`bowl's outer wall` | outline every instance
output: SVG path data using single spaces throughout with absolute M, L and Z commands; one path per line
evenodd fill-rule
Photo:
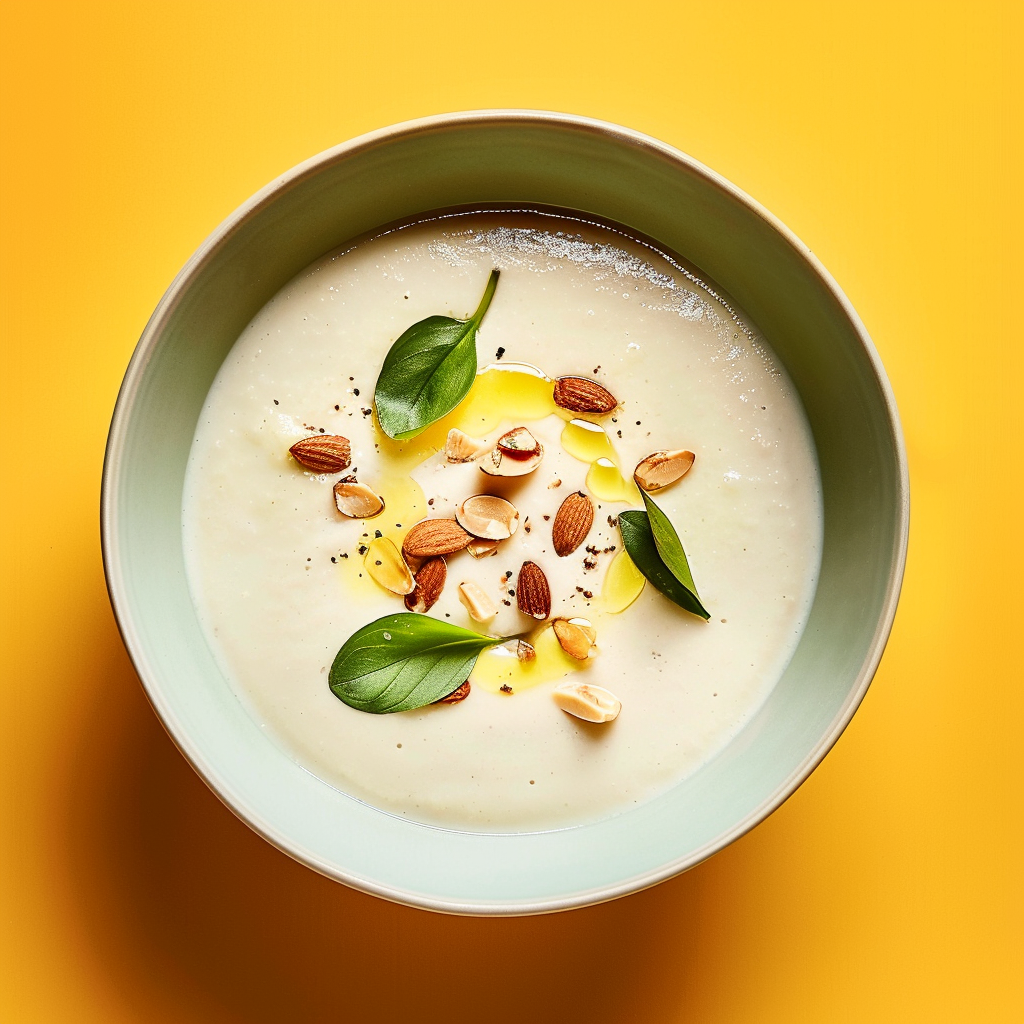
M 891 626 L 906 551 L 906 471 L 895 408 L 871 345 L 850 306 L 801 245 L 733 187 L 666 146 L 614 127 L 556 115 L 480 114 L 431 119 L 369 135 L 316 158 L 272 184 L 221 226 L 183 270 L 148 324 L 123 386 L 110 437 L 104 485 L 104 544 L 110 590 L 126 642 L 156 710 L 179 746 L 224 801 L 274 844 L 316 869 L 360 888 L 414 905 L 463 913 L 526 913 L 580 905 L 633 891 L 691 866 L 757 823 L 792 791 L 830 747 L 864 694 Z M 818 448 L 825 504 L 825 542 L 821 577 L 808 626 L 791 664 L 763 708 L 728 748 L 695 776 L 644 806 L 592 826 L 525 836 L 461 834 L 417 825 L 367 807 L 323 785 L 269 742 L 228 688 L 207 646 L 188 592 L 182 551 L 181 502 L 185 469 L 201 406 L 222 360 L 243 328 L 280 286 L 324 253 L 383 224 L 435 209 L 476 203 L 542 204 L 579 210 L 627 225 L 687 257 L 730 292 L 768 338 L 801 394 Z

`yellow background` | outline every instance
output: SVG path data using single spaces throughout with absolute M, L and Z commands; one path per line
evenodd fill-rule
M 625 3 L 313 2 L 7 3 L 2 6 L 3 445 L 2 868 L 0 1011 L 9 1022 L 587 1022 L 1018 1021 L 1024 1018 L 1022 868 L 1021 468 L 1022 86 L 1024 7 L 1018 3 Z M 266 845 L 220 805 L 173 748 L 150 711 L 121 646 L 104 592 L 98 538 L 99 479 L 106 429 L 123 371 L 148 315 L 187 256 L 234 206 L 295 162 L 360 132 L 429 112 L 517 105 L 577 112 L 627 124 L 679 146 L 749 191 L 802 237 L 836 276 L 873 334 L 901 404 L 911 465 L 913 513 L 908 573 L 893 636 L 873 689 L 837 747 L 795 797 L 753 833 L 690 873 L 632 898 L 564 915 L 505 921 L 452 919 L 390 905 L 320 878 Z

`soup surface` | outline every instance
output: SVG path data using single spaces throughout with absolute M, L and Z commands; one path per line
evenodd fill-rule
M 691 269 L 611 227 L 543 212 L 484 212 L 447 215 L 396 228 L 320 260 L 282 288 L 245 329 L 219 371 L 198 423 L 183 499 L 183 527 L 190 587 L 212 647 L 236 693 L 275 742 L 316 776 L 356 798 L 411 819 L 459 830 L 524 831 L 579 824 L 628 808 L 692 773 L 724 746 L 768 696 L 796 646 L 809 612 L 820 562 L 822 511 L 815 452 L 802 408 L 788 377 L 754 327 Z M 520 512 L 520 528 L 489 557 L 449 556 L 445 589 L 428 615 L 496 636 L 528 635 L 537 649 L 536 661 L 522 664 L 504 647 L 480 655 L 465 701 L 394 714 L 367 714 L 345 705 L 328 688 L 334 654 L 361 625 L 406 607 L 367 572 L 367 550 L 379 533 L 400 548 L 408 529 L 422 518 L 451 516 L 466 497 L 481 492 L 505 495 Z M 374 386 L 388 348 L 410 325 L 431 315 L 470 316 L 494 267 L 502 273 L 477 338 L 479 374 L 463 404 L 414 439 L 396 443 L 380 430 L 373 412 Z M 616 514 L 643 504 L 631 476 L 641 458 L 664 449 L 687 449 L 697 456 L 686 476 L 653 496 L 677 529 L 710 621 L 684 611 L 648 583 L 633 601 L 638 577 L 624 562 Z M 340 474 L 318 475 L 297 464 L 288 447 L 320 432 L 350 439 L 352 474 L 383 497 L 386 510 L 373 520 L 348 519 L 336 510 L 332 490 Z M 540 468 L 516 481 L 488 477 L 474 463 L 452 464 L 442 453 L 451 426 L 488 442 L 524 424 L 545 448 Z M 552 631 L 517 610 L 514 585 L 526 559 L 540 564 L 550 583 L 553 617 L 585 616 L 597 632 L 596 654 L 583 663 L 563 654 Z M 598 684 L 622 701 L 616 721 L 591 725 L 560 710 L 551 698 L 554 686 L 573 679 Z M 577 418 L 553 404 L 551 380 L 573 374 L 599 381 L 620 403 L 610 415 Z M 591 495 L 597 514 L 584 546 L 562 558 L 552 548 L 552 520 L 566 496 L 577 489 Z M 472 620 L 457 594 L 461 582 L 475 582 L 500 610 L 486 626 Z

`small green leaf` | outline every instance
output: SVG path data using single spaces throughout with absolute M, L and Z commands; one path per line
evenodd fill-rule
M 501 642 L 501 638 L 492 638 L 424 615 L 406 612 L 384 616 L 358 630 L 345 642 L 334 660 L 329 677 L 329 685 L 336 697 L 357 710 L 378 714 L 411 710 L 428 705 L 448 695 L 466 681 L 480 652 Z
M 374 397 L 379 421 L 385 432 L 394 439 L 403 440 L 413 437 L 450 412 L 463 400 L 473 384 L 477 370 L 476 339 L 478 329 L 496 289 L 499 271 L 495 268 L 491 273 L 479 306 L 470 319 L 461 320 L 440 316 L 431 316 L 409 327 L 391 347 L 386 356 L 376 384 Z
M 681 583 L 696 597 L 696 587 L 691 574 L 686 556 L 676 532 L 670 521 L 661 509 L 655 503 L 646 491 L 641 491 L 647 512 L 658 553 L 662 560 L 676 578 Z
M 619 526 L 625 548 L 640 572 L 661 592 L 680 607 L 707 620 L 710 616 L 697 595 L 681 544 L 671 524 L 660 510 L 644 495 L 648 508 L 653 508 L 655 515 L 660 516 L 657 529 L 664 534 L 666 527 L 669 534 L 663 540 L 673 562 L 667 562 L 660 552 L 651 511 L 631 510 L 618 514 Z M 679 578 L 682 572 L 690 581 L 689 586 Z M 676 572 L 669 566 L 674 564 Z

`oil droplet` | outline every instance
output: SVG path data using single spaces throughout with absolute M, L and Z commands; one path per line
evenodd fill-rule
M 487 650 L 480 655 L 470 677 L 473 685 L 499 694 L 502 685 L 509 685 L 516 693 L 541 684 L 555 681 L 573 672 L 586 668 L 588 663 L 572 658 L 563 651 L 549 625 L 545 626 L 528 638 L 535 649 L 536 659 L 530 662 L 520 662 L 514 652 L 500 646 Z
M 564 428 L 561 435 L 562 446 L 572 456 L 582 461 L 592 462 L 604 457 L 614 462 L 615 452 L 608 435 L 602 427 L 587 420 L 573 419 Z
M 638 504 L 642 500 L 638 489 L 632 481 L 624 478 L 615 463 L 606 458 L 600 458 L 592 464 L 586 478 L 586 486 L 593 495 L 605 501 Z
M 616 452 L 606 431 L 598 425 L 585 420 L 575 419 L 566 424 L 561 436 L 561 442 L 566 451 L 575 458 L 592 463 L 586 479 L 588 488 L 593 495 L 603 500 L 631 503 L 639 503 L 641 499 L 639 491 L 633 481 L 625 479 L 618 468 Z
M 615 557 L 607 569 L 601 588 L 600 595 L 601 606 L 604 611 L 614 614 L 620 613 L 630 606 L 639 596 L 643 589 L 646 581 L 626 551 L 622 550 Z

